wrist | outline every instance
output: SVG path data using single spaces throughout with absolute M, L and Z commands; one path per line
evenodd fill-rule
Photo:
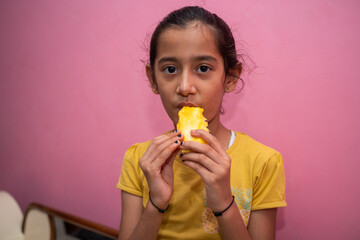
M 232 199 L 229 205 L 226 206 L 228 207 L 222 208 L 224 209 L 220 211 L 216 211 L 212 210 L 215 217 L 218 217 L 223 215 L 223 213 L 224 213 L 233 205 L 235 201 L 234 202 L 234 197 L 232 194 Z
M 157 203 L 157 201 L 154 201 L 151 196 L 151 192 L 149 190 L 149 198 L 148 205 L 150 204 L 152 207 L 156 209 L 159 213 L 164 214 L 169 208 L 169 203 L 161 204 Z
M 207 199 L 208 207 L 214 212 L 220 212 L 224 210 L 230 204 L 233 199 L 233 195 L 230 189 L 228 191 L 222 192 L 213 192 L 207 191 Z

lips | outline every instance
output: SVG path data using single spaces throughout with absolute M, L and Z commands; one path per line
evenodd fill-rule
M 177 108 L 181 108 L 185 106 L 192 107 L 196 107 L 198 106 L 190 102 L 182 102 L 178 104 L 177 107 Z

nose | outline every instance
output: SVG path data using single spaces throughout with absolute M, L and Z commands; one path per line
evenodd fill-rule
M 180 94 L 184 96 L 187 96 L 191 94 L 195 94 L 197 91 L 195 84 L 196 78 L 191 72 L 183 72 L 179 77 L 178 81 L 178 85 L 176 91 L 179 95 Z

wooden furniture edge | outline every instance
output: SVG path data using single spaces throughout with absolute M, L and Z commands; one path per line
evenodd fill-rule
M 47 214 L 50 226 L 50 240 L 55 240 L 55 225 L 53 216 Z M 29 205 L 26 210 L 23 219 L 21 229 L 24 234 L 25 232 L 25 223 L 26 223 L 29 212 L 33 209 L 38 209 L 34 207 L 31 207 L 31 205 Z
M 27 208 L 24 216 L 24 220 L 22 224 L 22 231 L 24 232 L 26 218 L 28 213 L 33 209 L 37 209 L 48 214 L 51 227 L 51 239 L 55 239 L 54 222 L 53 217 L 57 217 L 62 219 L 66 222 L 70 223 L 76 226 L 101 234 L 110 238 L 117 239 L 119 233 L 117 230 L 88 220 L 56 209 L 37 203 L 30 203 Z

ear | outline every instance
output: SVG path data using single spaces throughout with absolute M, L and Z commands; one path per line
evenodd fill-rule
M 234 68 L 230 69 L 229 74 L 228 73 L 225 79 L 224 86 L 224 88 L 225 92 L 228 93 L 234 91 L 238 82 L 240 76 L 242 71 L 242 64 L 239 62 Z
M 159 94 L 158 87 L 155 80 L 155 77 L 152 70 L 149 63 L 148 65 L 147 63 L 146 68 L 146 74 L 149 81 L 151 85 L 153 93 L 155 94 Z

